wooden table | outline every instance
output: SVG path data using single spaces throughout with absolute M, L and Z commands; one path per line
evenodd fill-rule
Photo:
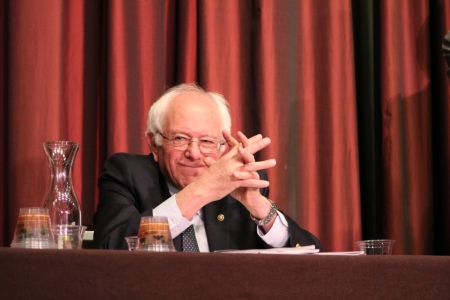
M 133 252 L 114 250 L 40 250 L 0 248 L 0 299 L 204 299 L 367 299 L 450 299 L 450 256 L 336 256 L 302 255 L 237 254 L 219 253 L 159 253 Z

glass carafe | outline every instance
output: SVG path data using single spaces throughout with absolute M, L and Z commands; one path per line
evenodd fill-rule
M 50 177 L 50 183 L 42 204 L 43 208 L 48 208 L 52 225 L 81 225 L 81 211 L 79 202 L 72 184 L 72 169 L 75 158 L 80 145 L 76 142 L 64 141 L 50 141 L 43 144 L 44 149 L 49 161 Z

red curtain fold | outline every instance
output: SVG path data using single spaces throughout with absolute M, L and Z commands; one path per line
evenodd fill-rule
M 48 182 L 45 175 L 47 171 L 47 160 L 42 146 L 43 142 L 51 140 L 70 139 L 66 130 L 69 126 L 65 108 L 67 101 L 62 101 L 64 84 L 63 75 L 63 42 L 61 37 L 65 35 L 62 24 L 63 8 L 62 2 L 58 2 L 50 1 L 15 1 L 9 2 L 8 19 L 8 41 L 6 45 L 8 53 L 8 85 L 7 114 L 8 130 L 7 139 L 2 142 L 6 145 L 8 159 L 7 163 L 7 208 L 5 220 L 9 223 L 7 228 L 13 228 L 20 207 L 26 207 L 39 206 L 44 195 Z M 7 240 L 11 241 L 12 233 L 10 229 L 6 234 Z
M 77 179 L 72 183 L 79 196 L 83 195 L 83 191 L 82 180 L 78 180 L 83 177 L 82 161 L 84 160 L 85 146 L 83 136 L 83 128 L 85 122 L 79 122 L 84 119 L 83 112 L 85 109 L 85 104 L 83 100 L 84 94 L 83 76 L 84 52 L 84 28 L 83 24 L 84 10 L 84 6 L 82 2 L 78 1 L 70 1 L 66 2 L 62 2 L 61 21 L 61 46 L 61 65 L 59 70 L 61 79 L 61 96 L 57 99 L 61 104 L 60 120 L 57 121 L 61 126 L 61 130 L 58 136 L 52 139 L 65 139 L 77 142 L 81 144 L 73 169 L 73 177 Z
M 3 146 L 7 131 L 6 122 L 6 95 L 5 88 L 6 84 L 5 69 L 6 64 L 5 63 L 5 42 L 6 38 L 5 35 L 4 24 L 6 24 L 5 7 L 7 6 L 3 2 L 0 7 L 0 30 L 0 91 L 4 91 L 0 95 L 0 135 L 3 137 L 2 144 Z M 0 165 L 1 169 L 0 174 L 0 200 L 0 216 L 4 216 L 8 213 L 6 201 L 7 197 L 7 185 L 5 181 L 7 171 L 6 158 L 6 150 L 4 146 L 0 147 Z M 6 239 L 7 233 L 7 220 L 4 220 L 3 223 L 0 223 L 0 243 Z
M 450 100 L 448 86 L 450 82 L 450 77 L 445 77 L 449 66 L 442 57 L 442 49 L 438 49 L 441 50 L 430 54 L 440 57 L 439 62 L 438 75 L 442 82 L 441 88 L 436 88 L 442 96 L 441 105 L 437 107 L 440 121 L 438 124 L 441 134 L 436 137 L 439 139 L 439 156 L 433 153 L 437 157 L 436 161 L 440 168 L 440 172 L 432 179 L 438 182 L 438 188 L 434 188 L 434 192 L 439 198 L 434 207 L 435 211 L 441 217 L 438 223 L 439 228 L 442 228 L 434 238 L 440 241 L 440 247 L 442 247 L 442 253 L 446 254 L 450 253 L 450 220 L 447 216 L 450 211 L 450 185 L 448 184 L 450 175 Z M 438 38 L 437 44 L 442 44 L 443 38 L 450 29 L 450 1 L 438 1 L 435 9 L 438 11 L 438 22 L 439 26 L 435 31 Z
M 256 90 L 259 97 L 262 131 L 274 141 L 264 158 L 277 157 L 277 168 L 269 170 L 273 198 L 305 228 L 309 229 L 323 241 L 326 250 L 338 250 L 353 249 L 355 241 L 361 239 L 361 232 L 359 206 L 358 153 L 356 132 L 355 91 L 354 85 L 351 10 L 350 1 L 336 1 L 327 3 L 318 1 L 261 1 L 260 16 L 256 23 L 261 23 L 256 40 L 257 49 Z M 342 37 L 346 37 L 346 43 L 342 42 Z
M 198 17 L 197 12 L 198 8 L 197 1 L 180 1 L 176 13 L 176 18 L 174 21 L 176 31 L 172 31 L 171 34 L 176 37 L 176 43 L 167 49 L 173 48 L 174 55 L 169 57 L 167 64 L 167 70 L 176 70 L 176 78 L 172 77 L 166 82 L 171 86 L 180 83 L 189 83 L 197 81 L 198 67 Z M 166 36 L 170 36 L 170 34 L 166 34 Z
M 433 245 L 433 235 L 428 231 L 432 226 L 433 215 L 432 206 L 432 178 L 431 167 L 432 163 L 431 146 L 431 117 L 430 76 L 428 66 L 428 36 L 429 20 L 428 0 L 414 2 L 402 1 L 383 1 L 381 8 L 382 25 L 381 42 L 381 95 L 383 119 L 383 152 L 384 194 L 383 211 L 385 215 L 383 221 L 386 225 L 384 234 L 386 238 L 396 239 L 396 253 L 431 253 Z
M 206 89 L 219 92 L 224 95 L 230 104 L 230 110 L 232 117 L 232 134 L 239 130 L 252 136 L 257 133 L 258 116 L 253 113 L 252 84 L 251 74 L 252 70 L 251 54 L 252 36 L 252 7 L 251 2 L 235 0 L 227 1 L 199 1 L 199 13 L 198 17 L 199 33 L 198 38 L 199 71 L 197 81 Z
M 108 155 L 120 151 L 138 153 L 148 153 L 148 148 L 144 137 L 147 112 L 151 104 L 165 89 L 165 82 L 166 38 L 164 34 L 166 26 L 165 15 L 167 7 L 163 1 L 150 2 L 146 1 L 108 1 L 107 46 L 106 52 L 107 60 L 107 151 Z M 166 37 L 170 39 L 174 37 Z

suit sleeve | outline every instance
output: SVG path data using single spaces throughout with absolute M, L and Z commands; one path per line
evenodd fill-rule
M 294 247 L 298 244 L 301 246 L 315 245 L 315 249 L 320 249 L 320 251 L 324 251 L 323 250 L 322 246 L 318 238 L 308 231 L 300 227 L 299 225 L 283 212 L 284 216 L 285 216 L 289 226 L 288 230 L 289 232 L 289 239 L 288 243 L 285 247 Z
M 98 248 L 111 249 L 127 249 L 127 244 L 123 237 L 137 235 L 141 215 L 152 215 L 152 208 L 142 212 L 139 211 L 140 205 L 139 196 L 133 186 L 133 175 L 127 154 L 114 154 L 105 162 L 103 171 L 98 181 L 99 193 L 99 201 L 96 213 L 94 215 L 94 246 Z

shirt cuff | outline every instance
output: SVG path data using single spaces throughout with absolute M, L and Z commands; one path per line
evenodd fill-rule
M 176 202 L 175 195 L 174 195 L 169 198 L 153 209 L 153 216 L 164 216 L 168 217 L 169 226 L 171 231 L 172 239 L 176 237 L 191 225 L 192 223 L 182 216 L 181 212 L 178 207 Z
M 262 238 L 264 242 L 273 247 L 281 247 L 285 246 L 289 238 L 288 225 L 287 221 L 284 215 L 279 211 L 277 211 L 277 216 L 275 221 L 270 230 L 266 234 L 261 230 L 260 226 L 257 226 L 257 232 L 258 236 Z

